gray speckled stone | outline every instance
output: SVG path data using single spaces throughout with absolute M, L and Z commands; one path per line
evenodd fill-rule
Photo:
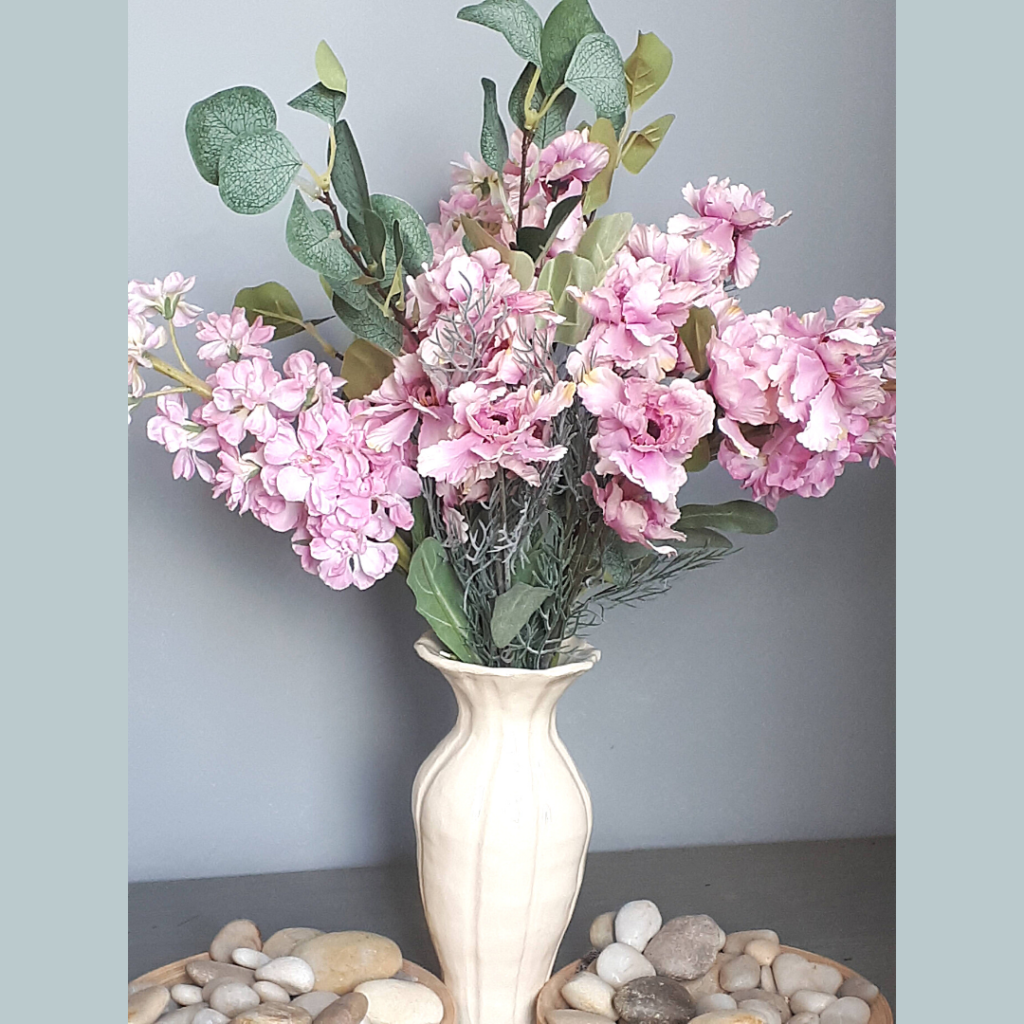
M 686 915 L 669 920 L 649 941 L 644 950 L 644 955 L 655 967 L 658 974 L 684 981 L 695 979 L 706 973 L 714 964 L 716 956 L 725 943 L 725 934 L 713 919 L 706 915 Z
M 685 1024 L 696 1015 L 695 1003 L 683 985 L 674 978 L 656 976 L 639 978 L 625 984 L 617 991 L 613 1000 L 614 1009 L 618 1013 L 621 1024 Z

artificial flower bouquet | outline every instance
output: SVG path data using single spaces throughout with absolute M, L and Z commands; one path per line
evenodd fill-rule
M 556 661 L 565 639 L 596 621 L 604 605 L 658 594 L 679 571 L 711 565 L 733 549 L 727 532 L 766 533 L 777 525 L 773 510 L 784 495 L 822 496 L 849 462 L 895 457 L 895 335 L 872 324 L 883 308 L 877 300 L 838 297 L 832 310 L 799 315 L 784 307 L 747 314 L 736 297 L 758 273 L 755 233 L 782 223 L 763 193 L 717 178 L 681 189 L 691 209 L 658 226 L 634 224 L 629 213 L 599 215 L 617 171 L 638 173 L 654 155 L 674 116 L 664 115 L 639 128 L 635 117 L 667 80 L 672 53 L 653 33 L 642 33 L 625 61 L 585 0 L 560 0 L 544 21 L 525 0 L 483 0 L 457 17 L 499 31 L 526 64 L 506 100 L 513 131 L 505 132 L 495 83 L 484 78 L 480 160 L 467 153 L 432 225 L 401 198 L 370 192 L 352 130 L 342 114 L 349 86 L 343 67 L 325 41 L 315 51 L 317 81 L 288 104 L 326 122 L 326 165 L 307 164 L 280 130 L 272 100 L 252 86 L 227 89 L 196 103 L 188 113 L 185 136 L 198 171 L 234 212 L 258 215 L 291 196 L 285 236 L 290 254 L 319 276 L 333 313 L 309 318 L 276 281 L 239 291 L 231 313 L 207 315 L 185 300 L 195 281 L 180 274 L 129 286 L 129 405 L 156 398 L 146 434 L 174 454 L 174 477 L 200 476 L 226 504 L 290 536 L 303 567 L 332 588 L 367 587 L 396 568 L 405 573 L 419 610 L 455 659 L 494 666 L 545 668 Z M 687 477 L 715 459 L 754 498 L 713 506 L 677 504 Z M 195 373 L 184 357 L 175 331 L 194 324 L 205 373 Z M 275 368 L 270 345 L 303 332 L 319 351 L 295 350 Z M 355 336 L 342 354 L 323 336 L 322 325 L 336 316 Z M 171 385 L 147 391 L 143 368 L 171 378 Z M 590 118 L 567 127 L 577 98 L 588 102 Z M 174 362 L 155 354 L 170 343 Z

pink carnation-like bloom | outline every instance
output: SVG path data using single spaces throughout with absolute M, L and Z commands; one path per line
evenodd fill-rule
M 650 493 L 656 502 L 669 502 L 686 480 L 685 462 L 700 439 L 712 430 L 714 419 L 714 403 L 711 396 L 682 377 L 664 384 L 638 377 L 621 378 L 608 367 L 597 367 L 584 376 L 578 391 L 585 407 L 598 418 L 596 432 L 591 441 L 591 448 L 599 457 L 595 470 L 602 474 L 621 474 Z
M 259 441 L 265 442 L 274 436 L 278 428 L 278 421 L 282 414 L 296 414 L 306 398 L 306 390 L 301 380 L 282 378 L 265 357 L 257 356 L 250 359 L 223 362 L 207 380 L 213 390 L 212 400 L 203 407 L 200 414 L 203 423 L 214 427 L 227 444 L 239 447 L 247 431 Z
M 602 488 L 591 473 L 587 473 L 580 479 L 592 490 L 595 501 L 602 510 L 604 521 L 623 540 L 630 543 L 640 543 L 662 554 L 670 555 L 676 552 L 670 545 L 653 545 L 652 540 L 686 540 L 685 535 L 670 528 L 679 519 L 680 513 L 674 501 L 658 502 L 645 490 L 623 476 L 614 476 Z
M 167 451 L 175 454 L 172 466 L 173 478 L 191 479 L 196 471 L 205 482 L 212 482 L 215 475 L 214 467 L 196 456 L 196 452 L 209 452 L 218 450 L 220 443 L 216 431 L 192 422 L 189 418 L 189 409 L 180 393 L 159 396 L 156 400 L 158 413 L 147 421 L 147 437 L 164 446 Z
M 583 132 L 571 130 L 554 139 L 540 152 L 537 167 L 538 176 L 548 181 L 562 181 L 570 179 L 583 183 L 591 181 L 609 162 L 609 150 L 602 143 L 590 142 Z
M 275 328 L 263 324 L 262 316 L 257 316 L 251 326 L 247 321 L 244 308 L 235 307 L 230 314 L 209 314 L 206 322 L 197 329 L 196 338 L 207 343 L 198 349 L 197 355 L 210 366 L 216 368 L 231 360 L 256 356 L 267 357 L 266 351 L 261 347 L 273 339 Z
M 180 272 L 173 272 L 163 279 L 156 279 L 150 284 L 140 281 L 130 281 L 128 287 L 128 313 L 146 317 L 155 312 L 171 322 L 176 327 L 182 327 L 192 323 L 201 312 L 201 308 L 182 301 L 182 296 L 194 286 L 195 277 L 185 278 Z
M 217 471 L 212 494 L 215 498 L 226 494 L 225 502 L 230 509 L 237 510 L 241 514 L 249 512 L 261 523 L 278 532 L 286 532 L 295 528 L 304 518 L 305 508 L 300 502 L 289 501 L 279 494 L 270 492 L 264 484 L 261 473 L 266 465 L 262 447 L 258 446 L 252 451 L 241 456 L 236 449 L 222 448 L 218 456 L 222 467 Z

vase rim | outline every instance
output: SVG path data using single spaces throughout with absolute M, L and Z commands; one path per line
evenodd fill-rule
M 528 674 L 554 680 L 569 675 L 575 675 L 590 669 L 600 660 L 601 652 L 585 641 L 577 637 L 566 638 L 564 650 L 573 658 L 563 664 L 545 669 L 531 669 L 511 667 L 494 667 L 459 661 L 444 648 L 432 630 L 427 630 L 414 644 L 415 651 L 422 659 L 441 671 L 453 667 L 468 675 L 510 677 Z

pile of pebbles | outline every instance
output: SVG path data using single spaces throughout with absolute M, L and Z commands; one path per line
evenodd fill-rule
M 192 960 L 184 967 L 190 983 L 148 987 L 128 994 L 128 1024 L 300 1024 L 440 1024 L 445 1013 L 438 994 L 401 971 L 403 957 L 397 944 L 383 936 L 364 931 L 322 932 L 314 928 L 295 927 L 278 930 L 264 942 L 258 928 L 250 919 L 230 921 L 216 934 L 209 948 L 210 960 Z
M 592 950 L 579 970 L 560 990 L 570 1008 L 548 1012 L 548 1024 L 693 1024 L 867 1024 L 871 1015 L 870 1003 L 878 994 L 877 987 L 858 977 L 845 980 L 837 969 L 781 950 L 778 934 L 768 928 L 727 934 L 708 915 L 685 915 L 664 922 L 657 906 L 649 900 L 637 900 L 595 918 L 590 928 Z

